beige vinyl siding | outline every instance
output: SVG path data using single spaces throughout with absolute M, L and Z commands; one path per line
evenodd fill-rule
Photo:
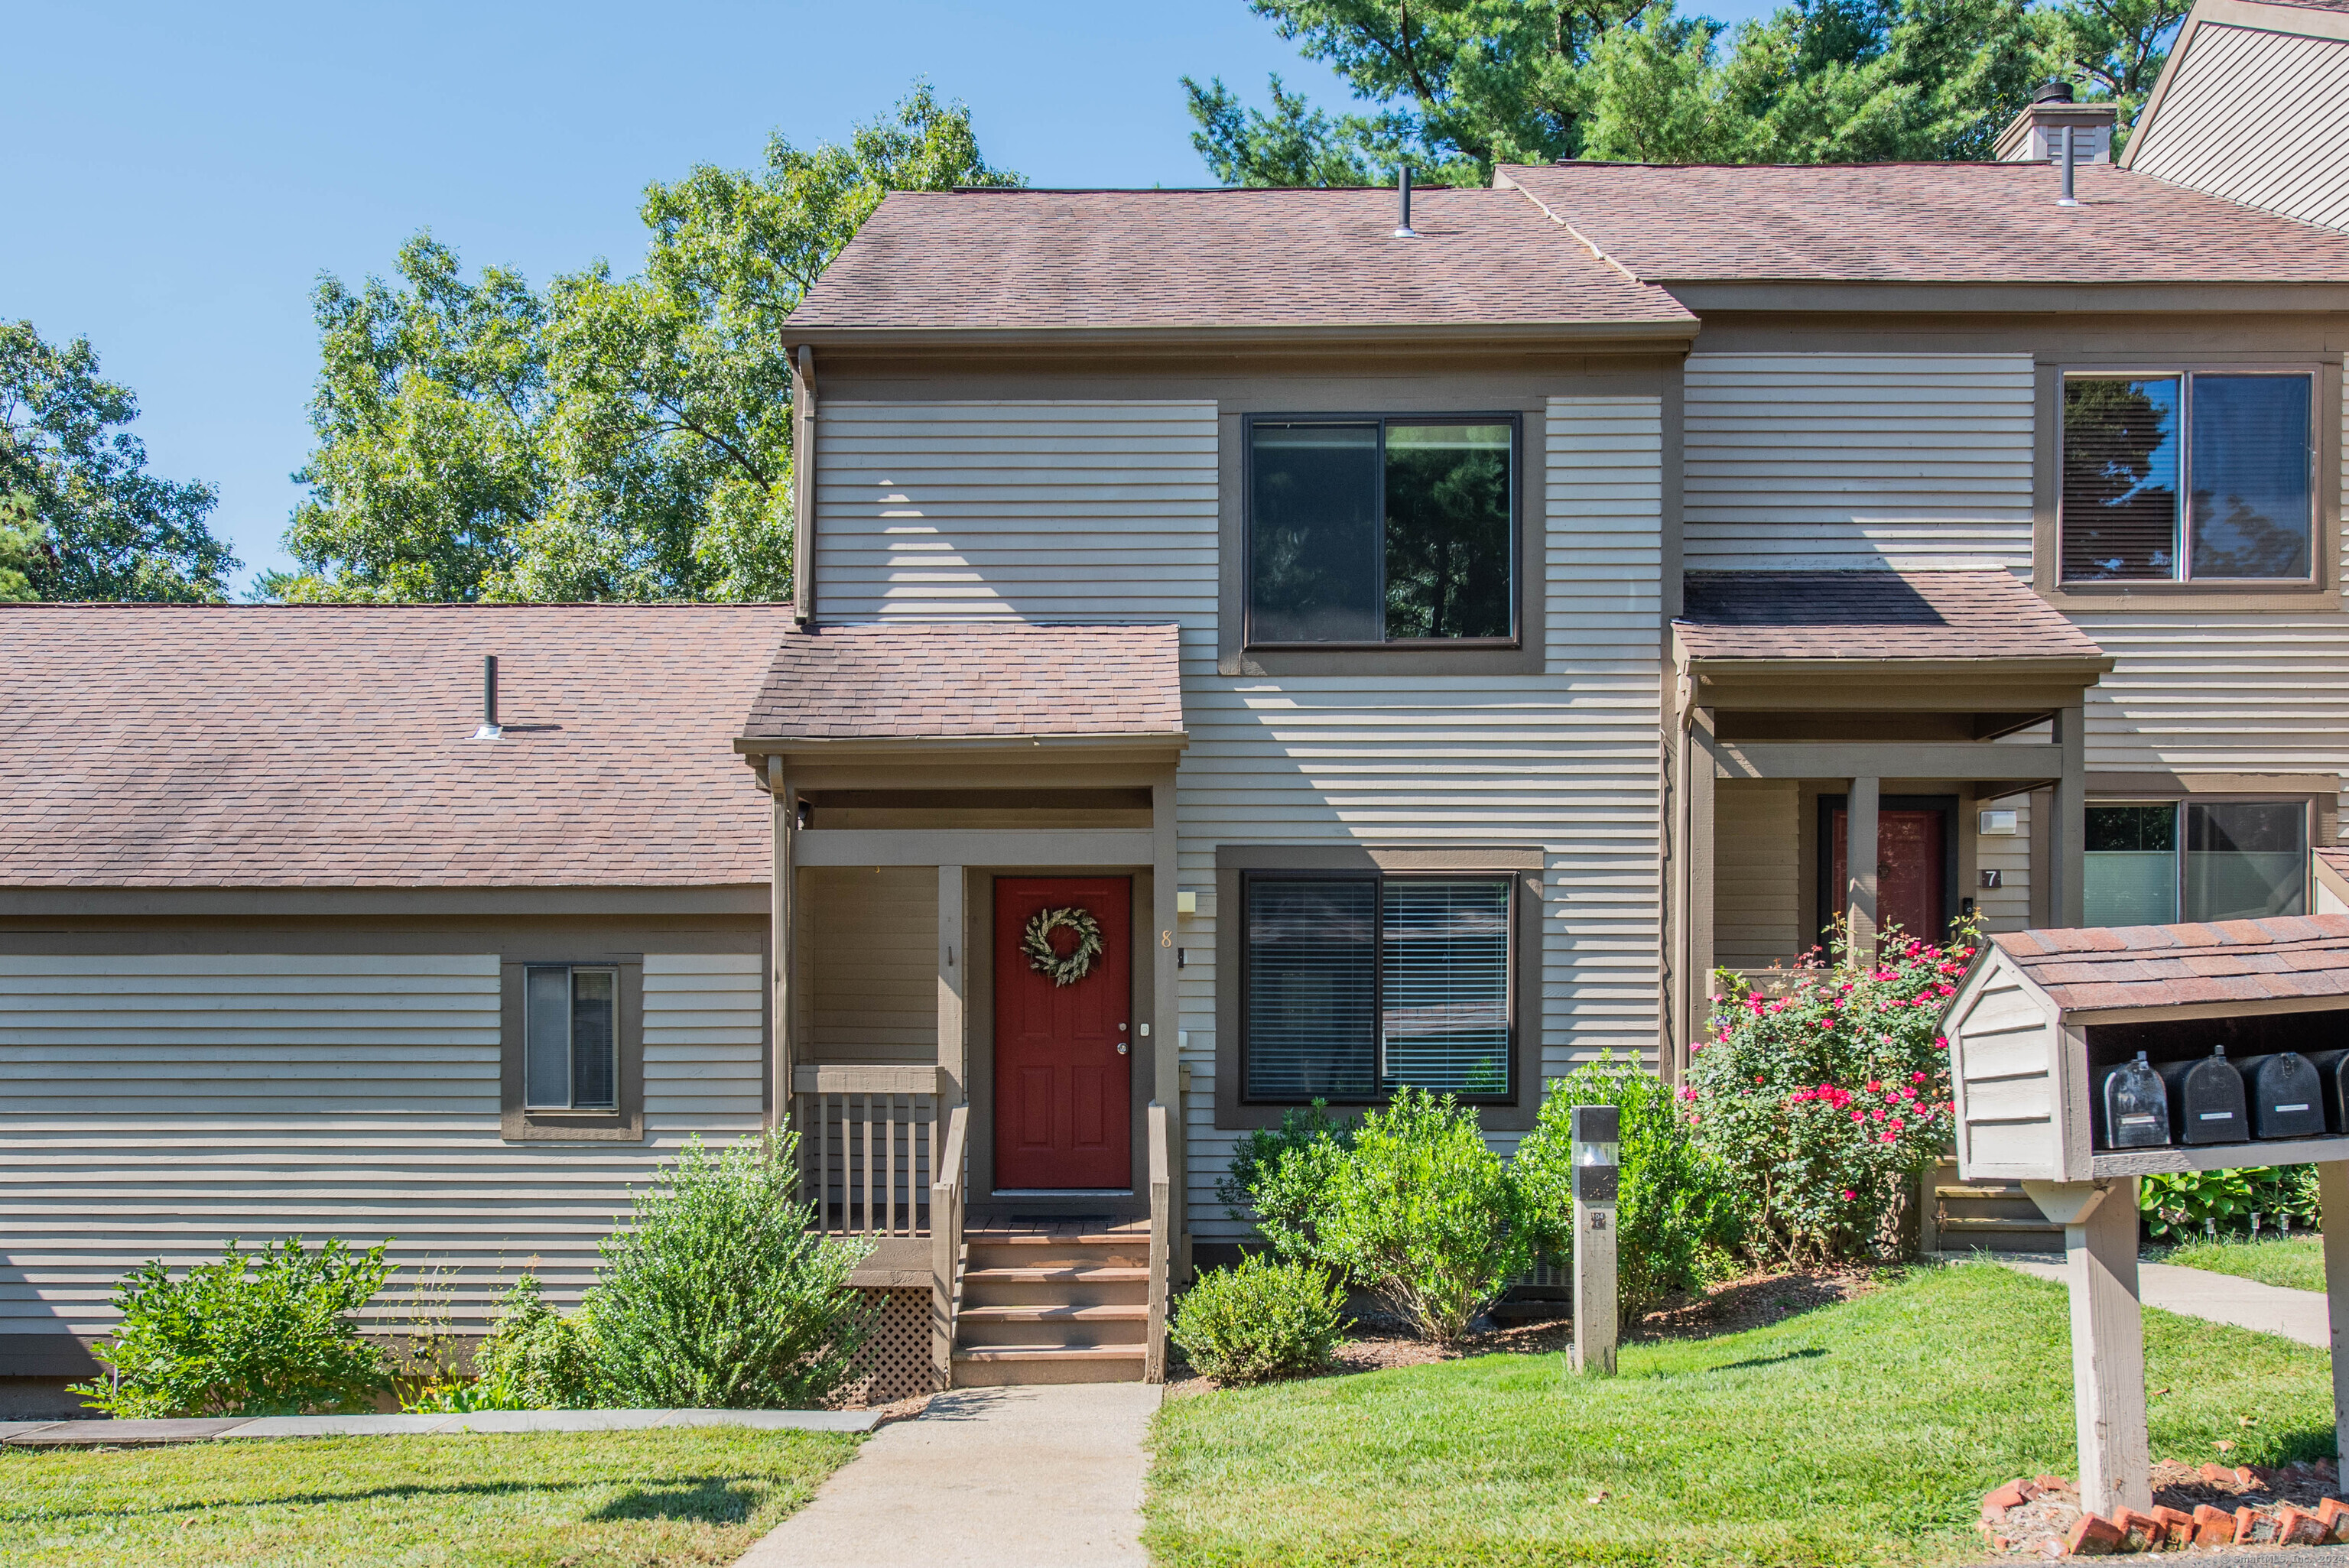
M 1182 922 L 1181 1020 L 1192 1088 L 1185 1108 L 1193 1231 L 1209 1241 L 1244 1234 L 1212 1195 L 1237 1135 L 1215 1129 L 1216 986 L 1237 981 L 1216 972 L 1216 921 L 1239 916 L 1215 900 L 1215 848 L 1220 843 L 1312 845 L 1355 840 L 1420 848 L 1451 845 L 1537 847 L 1544 854 L 1542 1065 L 1547 1076 L 1607 1048 L 1652 1054 L 1659 1026 L 1661 407 L 1654 397 L 1553 398 L 1545 417 L 1526 419 L 1526 450 L 1545 465 L 1546 482 L 1527 554 L 1546 574 L 1545 673 L 1533 675 L 1220 677 L 1212 616 L 1185 616 L 1184 673 L 1191 744 L 1179 774 L 1181 886 L 1199 892 L 1199 913 Z
M 930 867 L 802 869 L 798 906 L 808 914 L 800 931 L 807 1006 L 802 1030 L 813 1059 L 828 1063 L 935 1063 L 937 1059 L 937 876 Z
M 1717 780 L 1713 842 L 1714 963 L 1718 967 L 1758 970 L 1788 965 L 1808 944 L 1801 940 L 1799 904 L 1801 883 L 1798 825 L 1800 784 L 1791 780 Z
M 458 1326 L 476 1328 L 514 1273 L 534 1266 L 556 1300 L 570 1303 L 592 1277 L 597 1239 L 688 1132 L 725 1137 L 759 1125 L 755 997 L 733 990 L 739 974 L 695 970 L 709 961 L 647 955 L 647 1034 L 664 1042 L 647 1064 L 647 1139 L 643 1144 L 507 1144 L 500 1139 L 500 960 L 487 954 L 437 955 L 0 956 L 0 1333 L 103 1331 L 116 1279 L 149 1257 L 179 1266 L 218 1256 L 227 1240 L 341 1237 L 359 1247 L 389 1237 L 401 1272 L 373 1315 L 395 1320 L 419 1265 L 445 1270 Z M 720 1091 L 703 1095 L 689 1081 L 708 1074 Z
M 2033 366 L 2029 355 L 1866 355 L 1820 354 L 1696 354 L 1687 360 L 1685 406 L 1684 565 L 1692 570 L 2005 567 L 2027 574 L 2032 562 Z
M 999 617 L 1036 621 L 1152 620 L 1215 614 L 1217 500 L 1216 403 L 1207 400 L 823 403 L 821 418 L 817 544 L 819 618 L 834 621 Z
M 2086 759 L 2092 793 L 2099 772 L 2349 773 L 2349 614 L 2339 609 L 2168 613 L 2150 607 L 2070 615 L 2118 665 L 2086 694 Z M 2343 573 L 2349 572 L 2349 534 L 2335 518 L 2331 532 Z M 2349 440 L 2344 440 L 2344 495 L 2349 495 Z M 2349 406 L 2344 407 L 2344 432 L 2349 437 Z
M 2002 799 L 1978 799 L 1966 809 L 1976 815 L 1976 820 L 1964 825 L 1971 830 L 1977 824 L 1979 812 L 1985 809 L 2013 810 L 2017 814 L 2017 832 L 2013 835 L 1975 836 L 1976 869 L 2000 871 L 2002 885 L 1995 889 L 1976 888 L 1961 890 L 1961 896 L 1975 896 L 1984 933 L 1991 934 L 2028 929 L 2032 925 L 2031 910 L 2032 798 L 2026 794 Z
M 736 1132 L 755 1132 L 764 1122 L 765 975 L 763 961 L 756 954 L 647 954 L 644 961 L 643 1094 L 648 1127 L 658 1131 L 672 1117 L 690 1118 L 706 1131 L 720 1124 Z
M 2196 28 L 2130 160 L 2135 170 L 2308 223 L 2349 229 L 2349 42 L 2206 23 Z

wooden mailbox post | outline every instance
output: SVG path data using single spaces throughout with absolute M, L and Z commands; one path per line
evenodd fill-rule
M 2152 1506 L 2137 1248 L 2139 1178 L 2151 1173 L 2316 1163 L 2324 1235 L 2336 1407 L 2336 1446 L 2349 1472 L 2349 1348 L 2343 1340 L 2349 1299 L 2349 1140 L 2336 1118 L 2326 1135 L 2299 1139 L 2119 1150 L 2095 1147 L 2095 1100 L 2102 1070 L 2147 1051 L 2156 1062 L 2203 1056 L 2222 1044 L 2230 1057 L 2349 1047 L 2349 917 L 2320 915 L 2196 925 L 2030 932 L 1991 937 L 1959 987 L 1947 1016 L 1961 1180 L 2018 1181 L 2049 1219 L 2064 1226 L 2081 1501 L 2093 1512 Z

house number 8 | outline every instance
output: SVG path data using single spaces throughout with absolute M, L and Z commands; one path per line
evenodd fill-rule
M 1173 945 L 1171 930 L 1162 931 L 1160 944 L 1162 948 L 1167 948 Z

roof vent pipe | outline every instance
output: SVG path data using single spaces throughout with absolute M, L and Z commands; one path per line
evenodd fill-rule
M 482 721 L 473 738 L 496 739 L 502 734 L 499 717 L 498 662 L 497 655 L 483 655 L 482 675 Z
M 1412 175 L 1408 163 L 1400 166 L 1398 185 L 1399 203 L 1399 224 L 1393 232 L 1393 237 L 1402 238 L 1418 237 L 1412 224 Z
M 2067 122 L 2061 127 L 2061 157 L 2062 175 L 2059 205 L 2075 208 L 2079 204 L 2075 195 L 2075 127 Z

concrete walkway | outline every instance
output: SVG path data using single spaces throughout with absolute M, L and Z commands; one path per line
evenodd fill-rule
M 2331 1346 L 2326 1295 L 2285 1288 L 2209 1271 L 2141 1261 L 2139 1266 L 2141 1305 L 2283 1336 L 2323 1349 Z M 2061 1253 L 2041 1254 L 1986 1254 L 2018 1270 L 2063 1284 L 2066 1276 Z
M 813 1501 L 762 1539 L 736 1568 L 1076 1568 L 1146 1563 L 1138 1537 L 1144 1467 L 1143 1437 L 1163 1390 L 1154 1384 L 1115 1384 L 959 1389 L 936 1396 L 921 1418 L 887 1425 L 823 1484 Z
M 213 1418 L 93 1420 L 0 1423 L 0 1443 L 10 1447 L 150 1446 L 227 1439 L 445 1434 L 633 1430 L 687 1426 L 726 1426 L 773 1429 L 863 1433 L 874 1429 L 878 1412 L 694 1409 L 492 1411 L 460 1415 L 379 1414 Z

